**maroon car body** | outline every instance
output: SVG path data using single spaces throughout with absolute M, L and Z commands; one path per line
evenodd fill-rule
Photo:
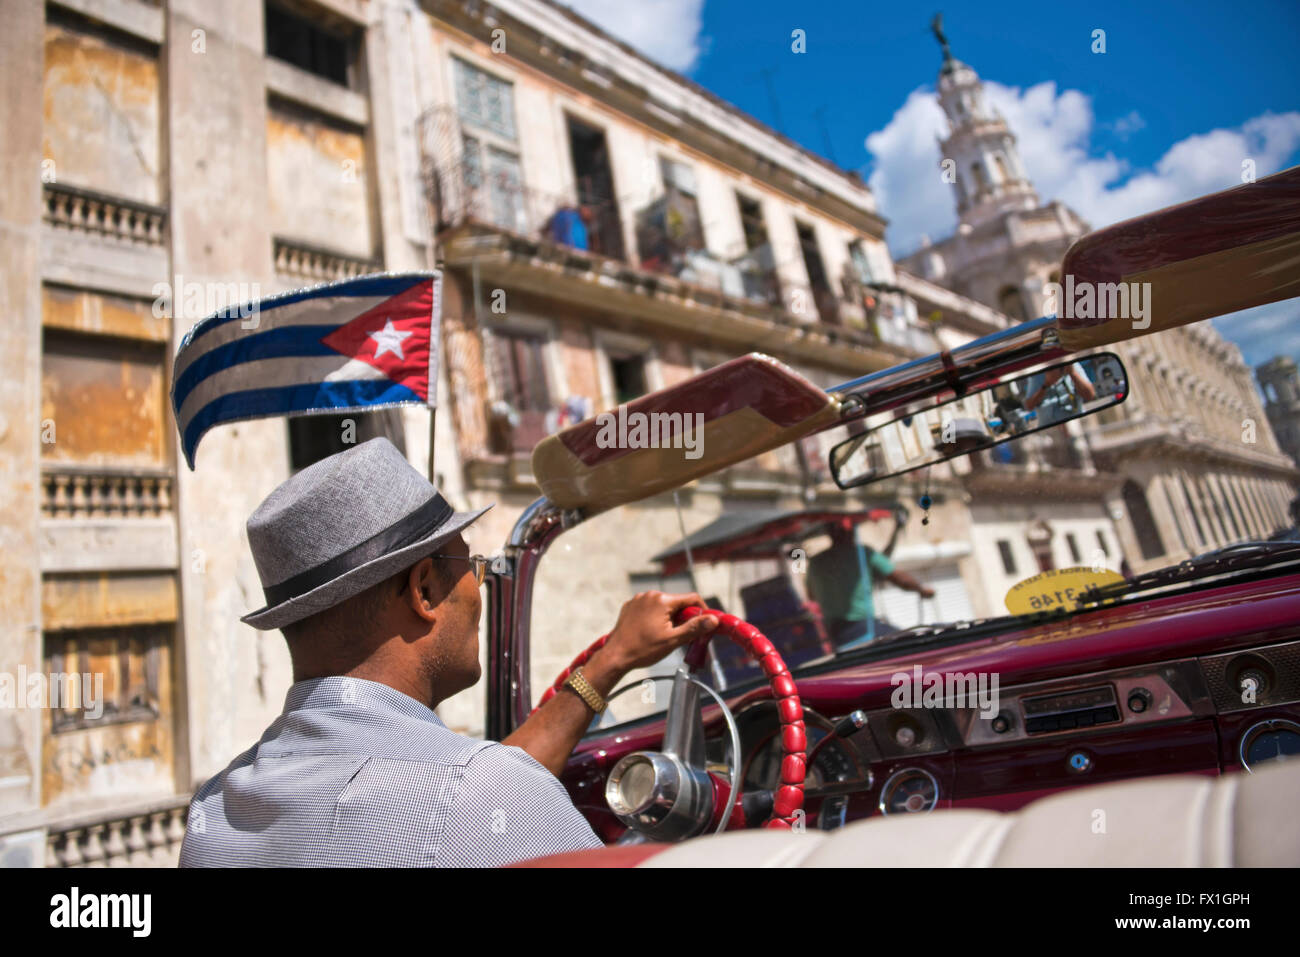
M 846 821 L 880 813 L 882 786 L 899 772 L 914 767 L 931 773 L 939 786 L 937 807 L 980 807 L 1008 811 L 1060 789 L 1098 782 L 1168 773 L 1217 774 L 1242 770 L 1242 736 L 1265 720 L 1280 718 L 1300 724 L 1300 569 L 1283 575 L 1099 609 L 1056 622 L 892 656 L 886 642 L 861 663 L 838 662 L 832 670 L 798 676 L 799 693 L 809 713 L 833 719 L 860 708 L 873 719 L 863 732 L 829 745 L 851 751 L 853 760 L 870 774 L 830 789 L 837 795 L 847 792 Z M 1141 713 L 1131 712 L 1123 695 L 1121 720 L 1107 725 L 1022 736 L 971 744 L 951 711 L 894 709 L 892 676 L 918 667 L 925 673 L 998 673 L 1003 709 L 1015 709 L 1020 698 L 1110 685 L 1124 691 L 1156 684 L 1170 668 L 1178 674 L 1167 714 L 1159 714 L 1160 700 Z M 658 718 L 587 737 L 576 750 L 562 778 L 575 802 L 608 841 L 624 831 L 604 803 L 604 779 L 616 760 L 635 750 L 658 747 L 665 723 Z M 1266 695 L 1256 705 L 1244 706 L 1231 679 L 1238 670 L 1261 659 L 1273 674 L 1275 706 Z M 890 738 L 893 714 L 916 720 L 923 733 L 908 747 Z M 729 701 L 738 714 L 770 697 L 766 688 L 757 687 Z M 810 782 L 805 810 L 810 821 L 818 818 L 826 792 Z M 716 734 L 722 733 L 717 708 L 705 709 L 705 720 Z M 1080 752 L 1090 760 L 1086 771 L 1075 770 L 1069 759 Z

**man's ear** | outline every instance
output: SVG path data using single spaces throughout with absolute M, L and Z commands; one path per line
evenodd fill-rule
M 439 578 L 435 573 L 433 559 L 426 557 L 408 570 L 408 602 L 413 612 L 418 616 L 432 622 L 435 617 L 435 609 L 444 596 L 439 591 Z

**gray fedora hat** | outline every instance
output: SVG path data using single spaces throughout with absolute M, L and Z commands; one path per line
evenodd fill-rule
M 274 490 L 251 515 L 247 523 L 248 540 L 263 587 L 267 605 L 240 620 L 261 630 L 278 629 L 338 604 L 392 576 L 434 552 L 489 509 L 458 513 L 386 438 L 379 437 L 326 458 L 297 473 Z

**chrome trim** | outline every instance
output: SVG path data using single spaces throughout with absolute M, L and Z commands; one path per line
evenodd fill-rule
M 908 813 L 928 813 L 936 807 L 941 797 L 940 787 L 934 775 L 923 768 L 911 766 L 899 770 L 890 775 L 882 787 L 878 805 L 878 809 L 883 816 L 888 816 L 887 803 L 887 798 L 892 788 L 900 777 L 907 775 L 920 774 L 929 779 L 934 789 L 934 799 L 928 808 L 921 812 L 904 812 Z
M 686 681 L 693 683 L 710 695 L 719 706 L 728 729 L 732 745 L 732 759 L 730 765 L 730 800 L 734 803 L 737 795 L 741 794 L 742 746 L 738 725 L 730 708 L 716 691 L 696 678 L 680 670 L 673 675 L 649 676 L 639 681 L 629 683 L 611 693 L 605 700 L 609 702 L 631 689 L 640 687 L 646 680 L 655 681 L 674 680 L 674 700 L 676 700 L 678 678 L 684 676 Z M 610 798 L 610 789 L 617 786 L 613 776 L 631 754 L 617 762 L 606 783 L 606 801 L 612 811 L 630 827 L 635 827 L 630 817 L 635 818 L 633 811 L 626 818 L 614 805 Z M 722 817 L 714 833 L 719 834 L 725 830 L 731 816 L 729 807 Z M 666 744 L 663 754 L 678 759 L 677 754 Z M 650 755 L 656 752 L 634 752 L 634 754 Z M 711 805 L 708 813 L 713 813 Z M 668 704 L 671 710 L 673 701 Z
M 975 381 L 994 375 L 1002 375 L 1068 355 L 1055 336 L 1056 320 L 1055 316 L 1045 316 L 991 334 L 948 351 L 949 360 L 963 381 Z M 843 395 L 844 399 L 840 422 L 931 396 L 946 386 L 948 374 L 942 352 L 882 370 L 828 388 L 826 392 Z M 855 397 L 861 400 L 861 408 L 847 400 Z
M 545 496 L 535 500 L 523 509 L 512 528 L 506 544 L 507 550 L 517 550 L 528 546 L 544 528 L 546 524 L 559 518 L 561 513 Z M 538 526 L 535 530 L 534 525 Z
M 1284 718 L 1269 718 L 1256 723 L 1243 732 L 1239 745 L 1238 754 L 1240 762 L 1245 770 L 1249 773 L 1255 773 L 1246 760 L 1246 752 L 1249 746 L 1264 730 L 1290 730 L 1300 735 L 1300 723 Z

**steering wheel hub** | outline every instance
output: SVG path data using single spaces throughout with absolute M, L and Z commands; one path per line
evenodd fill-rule
M 659 752 L 639 751 L 625 756 L 616 763 L 607 779 L 605 793 L 608 806 L 625 825 L 653 840 L 677 840 L 694 835 L 708 822 L 712 808 L 713 786 L 707 772 L 689 767 L 676 755 Z

